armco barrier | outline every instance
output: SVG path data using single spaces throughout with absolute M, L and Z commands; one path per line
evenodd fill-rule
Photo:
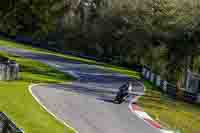
M 162 83 L 163 87 L 162 85 L 162 90 L 165 92 L 167 92 L 168 87 L 167 89 L 168 82 L 165 80 L 162 81 L 163 85 Z
M 198 95 L 196 94 L 184 91 L 183 92 L 183 97 L 185 101 L 192 102 L 192 103 L 196 101 L 198 102 Z
M 154 82 L 154 78 L 155 74 L 151 72 L 150 73 L 150 80 L 153 84 Z
M 157 74 L 155 80 L 156 78 L 156 85 L 157 87 L 161 87 L 161 77 L 158 75 Z
M 142 76 L 145 77 L 146 73 L 146 71 L 147 69 L 143 67 L 142 70 Z
M 9 62 L 5 63 L 0 63 L 0 80 L 17 80 L 19 77 L 19 65 L 17 63 L 13 62 Z
M 198 94 L 197 97 L 197 103 L 200 103 L 200 94 Z
M 160 76 L 161 75 L 158 75 L 152 72 L 151 71 L 148 67 L 143 67 L 142 71 L 142 75 L 144 78 L 145 79 L 149 81 L 157 87 L 161 89 L 162 89 L 162 91 L 170 96 L 170 97 L 175 98 L 176 98 L 178 94 L 177 93 L 176 85 L 172 84 L 167 81 L 162 79 Z M 191 102 L 196 102 L 200 103 L 200 96 L 198 94 L 192 93 L 186 91 L 182 91 L 182 94 L 183 100 Z
M 161 88 L 161 89 L 164 93 L 164 86 L 163 88 L 164 84 L 164 80 L 161 79 L 160 82 L 160 86 L 156 86 L 160 88 Z
M 147 79 L 150 80 L 151 78 L 151 71 L 147 71 Z
M 7 117 L 5 113 L 1 112 L 0 113 L 0 126 L 1 124 L 0 129 L 0 133 L 24 133 L 22 130 L 15 126 L 17 125 L 13 124 L 15 123 L 13 122 Z
M 176 86 L 172 84 L 168 83 L 167 85 L 167 89 L 166 93 L 173 98 L 176 98 Z

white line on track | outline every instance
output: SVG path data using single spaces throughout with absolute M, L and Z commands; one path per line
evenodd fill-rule
M 68 125 L 70 124 L 68 124 L 61 119 L 59 118 L 52 112 L 43 105 L 38 98 L 34 95 L 32 91 L 32 87 L 38 86 L 39 85 L 43 85 L 41 84 L 32 84 L 30 85 L 29 85 L 28 89 L 30 93 L 33 97 L 40 105 L 41 106 L 50 114 L 57 120 L 61 123 L 63 124 L 70 129 L 74 131 L 76 132 L 74 133 L 79 133 L 77 130 L 70 126 Z

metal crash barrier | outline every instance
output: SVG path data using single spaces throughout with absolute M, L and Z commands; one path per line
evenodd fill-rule
M 15 124 L 6 116 L 7 115 L 2 112 L 0 112 L 0 133 L 24 133 L 21 129 L 17 128 Z

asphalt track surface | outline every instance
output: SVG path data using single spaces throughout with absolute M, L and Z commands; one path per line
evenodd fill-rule
M 115 96 L 118 88 L 128 80 L 131 80 L 125 75 L 120 74 L 113 72 L 108 72 L 102 69 L 95 65 L 90 65 L 67 60 L 63 58 L 51 55 L 34 53 L 30 51 L 12 48 L 0 47 L 0 51 L 2 51 L 32 59 L 37 60 L 44 63 L 49 65 L 63 72 L 68 73 L 74 75 L 78 80 L 70 84 L 57 84 L 34 86 L 32 89 L 33 94 L 37 97 L 44 106 L 61 120 L 67 123 L 74 128 L 80 133 L 160 133 L 160 130 L 155 129 L 148 125 L 129 110 L 128 106 L 128 102 L 121 104 L 114 104 L 112 100 Z M 144 93 L 144 88 L 140 86 L 136 80 L 132 80 L 134 85 L 135 92 Z

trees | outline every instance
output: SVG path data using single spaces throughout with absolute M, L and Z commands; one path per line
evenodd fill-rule
M 102 58 L 110 58 L 109 60 L 122 65 L 126 64 L 130 65 L 135 63 L 140 64 L 148 64 L 155 71 L 162 74 L 162 76 L 166 79 L 183 84 L 185 74 L 187 69 L 198 70 L 199 46 L 200 18 L 199 20 L 200 10 L 199 5 L 192 3 L 196 0 L 185 1 L 177 0 L 113 0 L 108 1 L 104 0 L 32 0 L 20 0 L 16 4 L 14 0 L 9 0 L 11 1 L 2 2 L 0 9 L 0 15 L 3 19 L 0 22 L 1 27 L 7 32 L 13 32 L 37 34 L 49 33 L 49 31 L 54 31 L 58 27 L 60 27 L 59 34 L 56 33 L 48 38 L 52 38 L 58 35 L 58 41 L 63 39 L 62 44 L 55 43 L 53 46 L 59 47 L 63 50 L 67 49 L 81 51 L 88 54 Z M 61 20 L 58 26 L 56 24 L 58 20 Z
M 1 30 L 8 33 L 17 33 L 33 35 L 35 33 L 40 31 L 41 32 L 47 33 L 49 31 L 53 30 L 55 25 L 55 22 L 57 18 L 60 14 L 64 14 L 64 12 L 63 8 L 67 8 L 68 6 L 68 1 L 64 0 L 41 0 L 43 1 L 37 0 L 17 0 L 19 1 L 12 0 L 8 0 L 5 2 L 1 2 L 0 13 L 0 17 L 2 18 L 0 22 Z

